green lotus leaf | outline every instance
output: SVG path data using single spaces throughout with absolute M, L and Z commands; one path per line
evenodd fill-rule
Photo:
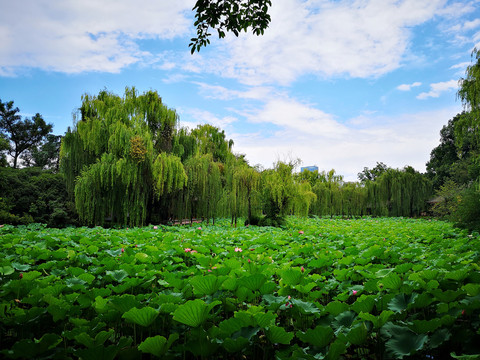
M 406 273 L 413 268 L 413 264 L 411 263 L 404 263 L 397 265 L 394 269 L 394 271 L 400 274 L 404 274 Z
M 357 316 L 358 315 L 354 312 L 350 311 L 345 311 L 336 316 L 333 322 L 332 323 L 333 327 L 338 330 L 338 329 L 343 328 L 347 328 L 351 327 L 353 323 Z
M 24 281 L 28 280 L 32 280 L 36 279 L 42 275 L 40 272 L 36 271 L 31 271 L 23 273 L 23 279 Z
M 78 279 L 79 279 L 84 281 L 89 284 L 90 284 L 94 281 L 96 277 L 93 275 L 89 273 L 84 273 L 80 275 L 79 274 Z
M 467 268 L 462 268 L 464 269 L 460 269 L 453 271 L 447 272 L 444 277 L 446 279 L 450 279 L 455 281 L 459 281 L 463 280 L 467 277 L 469 273 L 469 269 Z
M 408 307 L 413 304 L 418 295 L 419 294 L 413 293 L 409 295 L 408 295 L 404 293 L 400 293 L 395 296 L 388 304 L 388 309 L 398 313 L 407 310 Z
M 480 294 L 480 284 L 477 284 L 469 283 L 463 286 L 462 285 L 462 290 L 466 291 L 468 296 L 478 296 L 476 295 Z
M 211 310 L 214 306 L 221 304 L 221 301 L 215 301 L 207 305 L 203 300 L 196 299 L 188 301 L 184 304 L 180 305 L 173 314 L 173 319 L 179 322 L 192 327 L 197 327 L 204 323 L 208 317 Z
M 158 311 L 150 307 L 146 307 L 139 309 L 135 307 L 131 309 L 122 315 L 122 319 L 123 318 L 138 325 L 146 327 L 152 324 L 155 320 L 159 314 Z
M 346 336 L 348 341 L 352 344 L 359 346 L 365 343 L 367 339 L 368 335 L 368 329 L 365 323 L 363 322 L 361 323 L 356 325 L 350 330 Z
M 436 300 L 447 303 L 454 301 L 459 296 L 464 294 L 464 292 L 463 291 L 455 290 L 449 290 L 443 291 L 440 289 L 436 289 L 431 291 L 431 293 L 435 296 Z
M 30 269 L 31 267 L 31 265 L 27 264 L 22 264 L 15 262 L 14 261 L 11 265 L 15 270 L 20 271 L 26 271 Z
M 402 285 L 402 281 L 400 277 L 395 273 L 390 273 L 390 274 L 384 277 L 379 282 L 379 283 L 383 283 L 383 286 L 388 289 L 395 290 L 399 289 Z
M 266 328 L 272 326 L 275 322 L 276 317 L 277 319 L 277 315 L 269 311 L 270 312 L 262 313 L 258 313 L 254 315 L 254 318 L 257 324 L 262 328 Z
M 205 276 L 201 275 L 199 276 L 195 276 L 190 279 L 190 283 L 193 288 L 195 293 L 199 295 L 212 295 L 219 290 L 223 283 L 227 277 L 225 276 L 218 277 L 214 275 L 209 275 Z
M 460 360 L 480 360 L 480 354 L 470 355 L 457 355 L 453 352 L 451 352 L 450 355 L 452 358 Z
M 369 313 L 373 308 L 375 304 L 375 296 L 371 295 L 361 295 L 355 302 L 355 303 L 351 305 L 351 309 L 358 313 L 362 312 L 367 313 Z
M 135 296 L 128 294 L 123 294 L 125 295 L 111 297 L 110 299 L 110 303 L 109 304 L 114 308 L 122 313 L 122 314 L 125 313 L 131 309 L 135 307 L 140 308 L 141 304 L 136 300 Z
M 0 274 L 1 276 L 5 276 L 13 274 L 15 270 L 14 269 L 13 267 L 9 266 L 0 266 Z
M 138 347 L 139 350 L 145 353 L 148 353 L 158 357 L 162 357 L 179 337 L 179 333 L 170 334 L 168 340 L 165 337 L 157 335 L 158 336 L 150 337 L 146 338 Z
M 287 332 L 283 327 L 281 327 L 274 326 L 269 328 L 266 332 L 267 337 L 271 342 L 275 344 L 277 343 L 287 345 L 291 343 L 289 342 L 293 339 L 294 335 L 295 334 Z
M 243 327 L 234 333 L 233 333 L 231 337 L 232 339 L 236 339 L 241 337 L 247 339 L 247 340 L 251 340 L 251 338 L 257 334 L 260 329 L 259 327 L 255 327 L 250 326 L 246 327 Z
M 320 313 L 321 311 L 318 307 L 313 304 L 309 302 L 305 302 L 301 300 L 295 299 L 290 299 L 291 303 L 295 308 L 299 309 L 302 314 L 311 314 Z
M 334 333 L 332 328 L 323 326 L 318 326 L 313 329 L 310 329 L 305 332 L 298 331 L 296 334 L 297 338 L 298 338 L 305 343 L 311 344 L 311 345 L 319 347 L 324 347 L 328 345 L 332 339 Z
M 114 271 L 106 271 L 106 273 L 107 275 L 112 277 L 115 281 L 120 282 L 121 282 L 129 276 L 127 272 L 124 270 L 116 270 Z
M 341 313 L 348 310 L 348 305 L 345 303 L 338 301 L 334 301 L 329 303 L 328 303 L 326 307 L 325 306 L 326 311 L 327 311 L 334 316 L 336 316 Z
M 49 333 L 45 334 L 38 340 L 23 339 L 17 342 L 13 345 L 12 350 L 15 358 L 24 358 L 31 359 L 38 358 L 39 356 L 47 351 L 52 349 L 62 342 L 62 337 L 56 334 Z
M 389 339 L 386 343 L 386 348 L 388 352 L 392 353 L 395 358 L 402 359 L 404 356 L 411 355 L 423 348 L 428 339 L 428 335 L 422 334 L 418 335 L 407 327 L 396 325 L 390 322 L 384 325 L 381 330 L 382 333 L 389 337 Z
M 231 317 L 219 323 L 219 325 L 218 325 L 220 329 L 226 336 L 230 336 L 234 333 L 238 331 L 244 326 L 244 322 L 240 319 L 235 317 Z
M 249 340 L 243 337 L 239 337 L 235 339 L 229 338 L 225 339 L 222 345 L 228 352 L 232 353 L 236 353 L 240 352 L 248 346 L 250 342 Z
M 292 286 L 299 284 L 302 277 L 302 274 L 301 269 L 297 268 L 288 268 L 290 269 L 283 270 L 278 273 L 280 274 L 283 284 L 287 285 Z
M 444 342 L 449 340 L 452 334 L 451 333 L 448 329 L 443 328 L 436 331 L 430 336 L 428 344 L 430 348 L 434 349 L 442 345 Z
M 150 256 L 149 258 L 148 254 L 140 252 L 135 254 L 135 259 L 142 263 L 146 263 L 150 262 Z
M 242 278 L 237 279 L 237 282 L 238 286 L 242 286 L 252 291 L 256 291 L 260 289 L 265 283 L 267 280 L 266 275 L 259 273 L 253 275 L 241 277 Z
M 418 334 L 423 334 L 435 331 L 435 330 L 441 326 L 442 326 L 441 320 L 437 318 L 433 318 L 435 319 L 427 320 L 413 320 L 411 324 L 408 325 L 410 329 Z
M 329 346 L 329 349 L 327 355 L 327 360 L 335 360 L 339 359 L 342 354 L 344 354 L 347 348 L 346 343 L 346 339 L 339 337 Z
M 387 311 L 383 311 L 379 316 L 375 316 L 371 314 L 367 313 L 363 313 L 363 312 L 359 313 L 358 317 L 361 319 L 366 320 L 372 322 L 373 326 L 377 329 L 383 326 L 395 312 L 388 310 Z

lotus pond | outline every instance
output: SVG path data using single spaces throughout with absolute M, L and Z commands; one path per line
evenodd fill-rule
M 286 229 L 249 227 L 232 228 L 228 225 L 114 229 L 92 228 L 46 229 L 41 227 L 0 227 L 0 357 L 34 359 L 148 359 L 152 358 L 177 359 L 478 359 L 480 352 L 480 237 L 454 228 L 447 222 L 396 218 L 365 218 L 353 220 L 290 218 Z

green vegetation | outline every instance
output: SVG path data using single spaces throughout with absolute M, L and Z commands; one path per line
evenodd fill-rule
M 288 218 L 286 229 L 272 228 L 219 226 L 139 228 L 120 230 L 93 228 L 46 229 L 42 227 L 19 227 L 5 226 L 0 229 L 2 257 L 0 261 L 0 321 L 1 355 L 6 358 L 55 358 L 108 359 L 119 358 L 140 359 L 144 353 L 156 358 L 249 359 L 321 359 L 356 358 L 395 359 L 442 358 L 451 353 L 456 356 L 478 354 L 480 302 L 479 254 L 480 236 L 455 229 L 447 222 L 391 218 L 365 218 L 354 220 Z

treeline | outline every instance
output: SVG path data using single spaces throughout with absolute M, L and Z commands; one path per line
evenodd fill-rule
M 224 131 L 210 125 L 201 125 L 191 130 L 180 127 L 177 113 L 163 104 L 159 95 L 154 90 L 139 95 L 134 88 L 127 88 L 123 97 L 104 91 L 95 96 L 85 95 L 74 122 L 63 137 L 59 157 L 43 155 L 43 172 L 35 161 L 21 161 L 22 166 L 34 165 L 38 167 L 18 169 L 15 161 L 12 168 L 3 168 L 1 190 L 4 195 L 0 204 L 0 221 L 14 223 L 42 222 L 54 227 L 70 223 L 90 225 L 122 225 L 139 226 L 151 223 L 171 222 L 178 219 L 203 219 L 214 222 L 216 218 L 231 218 L 233 224 L 237 224 L 239 218 L 246 219 L 248 224 L 281 225 L 286 215 L 401 216 L 417 216 L 426 210 L 426 201 L 431 194 L 431 186 L 426 177 L 409 167 L 402 170 L 383 168 L 365 169 L 360 182 L 346 182 L 334 172 L 294 172 L 298 162 L 277 162 L 271 170 L 250 166 L 244 156 L 232 153 L 233 141 L 226 138 Z M 44 134 L 44 140 L 24 153 L 43 153 L 37 149 L 53 149 L 51 136 Z M 4 111 L 14 107 L 11 102 L 4 104 Z M 3 118 L 8 117 L 8 111 L 4 112 Z M 60 172 L 56 172 L 60 162 Z
M 41 222 L 55 227 L 68 224 L 137 226 L 198 218 L 214 222 L 218 218 L 229 218 L 236 225 L 239 218 L 247 219 L 246 223 L 264 225 L 282 225 L 285 215 L 350 216 L 417 216 L 429 213 L 455 222 L 460 226 L 480 230 L 480 136 L 479 132 L 480 95 L 480 52 L 474 50 L 476 63 L 468 67 L 466 79 L 461 79 L 458 95 L 467 110 L 456 116 L 442 129 L 440 145 L 432 151 L 426 174 L 422 174 L 409 167 L 393 169 L 380 162 L 372 169 L 365 168 L 358 175 L 358 182 L 346 182 L 334 170 L 294 173 L 299 161 L 277 162 L 270 170 L 250 166 L 244 156 L 232 153 L 233 141 L 226 138 L 224 131 L 210 125 L 201 125 L 191 130 L 180 127 L 177 112 L 164 105 L 158 93 L 152 90 L 139 95 L 134 88 L 127 88 L 122 97 L 103 90 L 96 96 L 84 95 L 73 125 L 63 137 L 51 135 L 52 126 L 45 123 L 39 114 L 22 120 L 12 102 L 0 104 L 0 223 L 18 223 Z

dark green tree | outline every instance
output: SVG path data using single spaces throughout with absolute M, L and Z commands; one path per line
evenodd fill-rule
M 59 158 L 60 148 L 62 136 L 60 135 L 48 134 L 42 143 L 27 150 L 22 154 L 21 158 L 26 166 L 33 166 L 51 170 L 58 171 L 59 167 Z
M 4 103 L 0 100 L 0 131 L 2 132 L 9 142 L 9 149 L 7 150 L 9 154 L 13 159 L 13 168 L 17 168 L 20 155 L 26 151 L 40 144 L 45 137 L 52 131 L 53 125 L 51 124 L 47 124 L 39 113 L 38 113 L 30 119 L 26 118 L 23 121 L 17 113 L 20 111 L 18 107 L 14 107 L 14 102 L 12 101 Z
M 272 4 L 271 0 L 197 0 L 193 9 L 195 12 L 195 25 L 197 29 L 197 37 L 191 39 L 190 45 L 192 54 L 200 49 L 210 43 L 211 29 L 217 30 L 219 38 L 224 38 L 227 32 L 232 32 L 237 37 L 241 31 L 246 31 L 250 28 L 255 35 L 263 35 L 271 20 L 269 13 L 269 8 Z
M 376 166 L 374 168 L 370 169 L 368 167 L 364 167 L 363 171 L 359 173 L 358 174 L 358 179 L 363 183 L 364 183 L 369 180 L 373 182 L 376 178 L 389 169 L 387 165 L 382 162 L 377 162 Z

